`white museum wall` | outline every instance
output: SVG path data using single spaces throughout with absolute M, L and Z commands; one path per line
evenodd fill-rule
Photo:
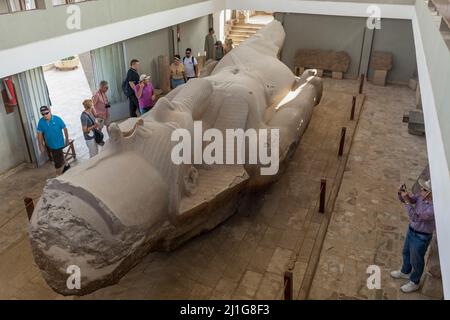
M 419 80 L 421 84 L 422 100 L 427 138 L 427 144 L 433 190 L 434 204 L 440 260 L 443 280 L 444 295 L 446 299 L 450 299 L 450 216 L 448 208 L 448 199 L 450 199 L 450 165 L 449 161 L 450 139 L 450 104 L 448 98 L 450 83 L 450 53 L 438 29 L 438 25 L 433 20 L 428 8 L 423 1 L 416 1 L 416 13 L 413 19 L 414 36 L 416 43 L 416 52 L 418 63 Z
M 19 113 L 16 106 L 14 109 L 14 113 L 7 114 L 2 100 L 0 97 L 0 174 L 5 172 L 15 167 L 23 162 L 27 161 L 27 149 L 24 137 L 22 132 Z
M 129 69 L 129 63 L 131 59 L 139 59 L 141 67 L 139 71 L 142 74 L 151 75 L 153 84 L 157 87 L 159 86 L 158 61 L 158 57 L 161 55 L 170 55 L 170 28 L 164 28 L 164 29 L 153 32 L 134 38 L 124 41 L 125 49 L 125 56 L 127 67 Z
M 294 63 L 296 54 L 299 49 L 317 49 L 341 51 L 345 51 L 351 56 L 351 64 L 346 76 L 351 78 L 358 76 L 360 59 L 364 36 L 364 29 L 366 25 L 366 19 L 358 17 L 343 17 L 335 16 L 286 13 L 283 18 L 284 27 L 286 32 L 286 41 L 282 53 L 282 61 L 292 69 L 294 68 Z
M 179 44 L 179 53 L 182 58 L 185 54 L 185 49 L 189 47 L 193 49 L 193 53 L 196 57 L 199 53 L 204 54 L 204 49 L 205 37 L 208 33 L 209 27 L 209 19 L 207 15 L 184 23 L 180 24 L 181 34 L 181 40 Z

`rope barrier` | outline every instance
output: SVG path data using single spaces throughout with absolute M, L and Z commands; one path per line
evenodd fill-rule
M 345 141 L 347 128 L 345 127 L 343 127 L 341 133 L 341 137 L 339 149 L 339 157 L 343 156 L 344 152 L 345 145 Z
M 293 300 L 293 273 L 290 271 L 286 271 L 284 275 L 284 282 L 285 284 L 284 289 L 284 300 Z
M 27 198 L 32 200 L 32 204 L 31 202 L 27 203 L 24 204 L 24 208 L 22 208 L 13 213 L 10 218 L 6 220 L 3 224 L 0 225 L 0 229 L 2 228 L 9 223 L 20 214 L 21 214 L 25 211 L 26 213 L 27 211 L 28 210 L 32 208 L 34 209 L 34 203 L 38 203 L 36 202 L 40 199 L 38 198 L 34 199 L 30 198 Z

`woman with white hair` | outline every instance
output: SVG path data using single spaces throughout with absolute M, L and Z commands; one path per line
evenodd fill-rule
M 151 110 L 154 105 L 155 97 L 154 88 L 151 82 L 151 77 L 144 74 L 140 76 L 140 80 L 139 84 L 135 88 L 135 92 L 139 102 L 139 107 L 141 115 L 142 115 Z
M 98 91 L 94 95 L 92 99 L 94 106 L 94 110 L 96 114 L 97 118 L 101 119 L 102 124 L 101 126 L 105 125 L 108 127 L 110 123 L 110 111 L 109 113 L 110 106 L 107 94 L 109 87 L 108 82 L 104 80 L 100 82 Z
M 419 179 L 419 184 L 422 190 L 414 195 L 407 192 L 405 184 L 399 190 L 399 195 L 400 199 L 404 204 L 410 221 L 403 249 L 403 265 L 401 270 L 392 271 L 391 276 L 396 279 L 410 279 L 407 283 L 400 288 L 404 293 L 408 293 L 416 291 L 420 288 L 420 282 L 425 266 L 425 256 L 435 230 L 435 223 L 431 181 L 427 180 Z

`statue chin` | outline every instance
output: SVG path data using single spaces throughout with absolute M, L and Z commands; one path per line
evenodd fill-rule
M 322 83 L 313 71 L 308 70 L 300 77 L 296 77 L 277 57 L 286 36 L 280 22 L 274 21 L 251 38 L 227 54 L 220 62 L 210 65 L 201 78 L 192 80 L 160 99 L 152 110 L 139 119 L 129 119 L 123 123 L 110 125 L 110 139 L 99 155 L 75 167 L 62 176 L 48 181 L 33 214 L 29 229 L 29 235 L 35 260 L 48 284 L 56 291 L 64 295 L 83 295 L 116 283 L 149 252 L 156 250 L 171 250 L 200 233 L 214 228 L 235 213 L 238 205 L 248 192 L 264 188 L 275 181 L 289 161 L 309 123 L 313 109 L 320 101 L 322 94 Z M 212 142 L 201 141 L 196 150 L 192 139 L 192 160 L 175 165 L 172 153 L 177 143 L 172 136 L 179 129 L 194 139 L 197 125 L 201 121 L 201 137 L 210 129 L 225 134 L 226 130 L 276 130 L 279 134 L 278 149 L 269 148 L 270 154 L 279 165 L 273 174 L 265 175 L 266 164 L 261 161 L 239 164 L 208 164 L 195 158 L 196 151 L 205 151 Z M 71 282 L 76 275 L 73 270 L 79 272 L 79 287 Z M 251 154 L 251 145 L 245 149 L 247 155 Z

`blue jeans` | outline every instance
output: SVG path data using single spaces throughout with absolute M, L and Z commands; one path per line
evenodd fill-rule
M 425 264 L 425 255 L 427 251 L 429 245 L 432 239 L 432 235 L 428 235 L 422 234 L 417 233 L 408 228 L 403 250 L 403 264 L 401 272 L 405 274 L 411 273 L 410 280 L 416 284 L 419 284 L 424 270 Z

